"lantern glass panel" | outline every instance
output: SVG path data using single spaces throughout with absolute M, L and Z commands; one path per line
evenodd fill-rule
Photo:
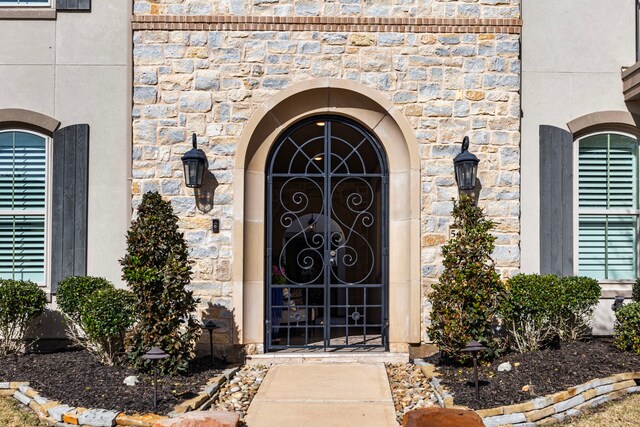
M 468 190 L 473 189 L 475 185 L 477 166 L 474 161 L 468 161 L 466 162 L 461 162 L 456 165 L 456 172 L 458 184 L 461 190 Z
M 184 171 L 186 183 L 187 187 L 198 187 L 202 185 L 202 178 L 204 170 L 204 165 L 199 160 L 195 159 L 189 159 L 184 161 Z

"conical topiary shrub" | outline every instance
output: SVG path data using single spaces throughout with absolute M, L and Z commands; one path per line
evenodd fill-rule
M 123 277 L 136 297 L 135 309 L 138 320 L 127 341 L 128 354 L 132 365 L 136 367 L 148 368 L 150 363 L 140 359 L 151 347 L 156 346 L 165 351 L 169 356 L 158 364 L 161 373 L 173 373 L 186 370 L 189 362 L 195 355 L 195 347 L 201 331 L 199 323 L 194 316 L 197 302 L 192 293 L 186 289 L 191 279 L 191 268 L 188 259 L 187 246 L 182 233 L 178 231 L 177 218 L 173 212 L 171 205 L 155 192 L 144 194 L 137 217 L 133 222 L 127 236 L 127 254 L 120 261 L 123 268 Z
M 494 249 L 495 238 L 489 232 L 493 226 L 493 222 L 485 218 L 482 211 L 470 196 L 462 196 L 459 202 L 455 203 L 452 213 L 454 220 L 454 235 L 442 248 L 444 270 L 430 296 L 432 304 L 431 321 L 428 331 L 430 337 L 445 355 L 459 361 L 464 361 L 469 356 L 460 352 L 470 340 L 477 340 L 494 352 L 499 345 L 492 337 L 492 324 L 498 305 L 499 298 L 504 291 L 504 286 L 497 273 L 491 255 Z

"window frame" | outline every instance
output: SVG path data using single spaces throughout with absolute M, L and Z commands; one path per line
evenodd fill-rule
M 640 136 L 634 133 L 613 129 L 608 129 L 582 134 L 574 140 L 573 151 L 573 165 L 572 169 L 573 177 L 572 189 L 573 197 L 573 260 L 573 271 L 574 275 L 579 275 L 580 264 L 579 249 L 580 239 L 579 226 L 581 211 L 579 207 L 579 154 L 580 142 L 587 138 L 600 135 L 618 135 L 634 139 L 638 145 L 636 159 L 636 166 L 638 173 L 638 180 L 640 181 Z M 636 276 L 640 277 L 640 182 L 639 182 L 636 188 L 636 195 L 638 202 L 637 209 L 616 209 L 616 215 L 636 215 Z M 635 284 L 636 278 L 631 279 L 597 279 L 600 284 Z M 610 210 L 597 208 L 582 209 L 582 213 L 589 215 L 599 215 L 606 216 Z
M 47 0 L 46 4 L 45 2 L 36 2 L 28 0 L 19 0 L 15 1 L 5 0 L 0 0 L 0 7 L 10 7 L 14 8 L 31 7 L 52 8 L 53 0 Z
M 39 287 L 48 288 L 50 283 L 50 263 L 51 227 L 51 219 L 52 215 L 51 196 L 52 165 L 51 164 L 53 138 L 45 134 L 27 129 L 21 128 L 4 128 L 0 129 L 0 133 L 18 132 L 32 134 L 44 139 L 45 145 L 45 206 L 42 212 L 34 215 L 44 215 L 44 270 L 43 274 L 44 282 L 35 282 Z M 14 210 L 0 210 L 0 216 L 14 216 Z

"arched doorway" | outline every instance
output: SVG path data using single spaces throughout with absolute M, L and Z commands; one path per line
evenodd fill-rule
M 388 172 L 386 155 L 380 143 L 360 125 L 341 116 L 319 115 L 301 120 L 284 131 L 273 146 L 267 161 L 266 200 L 265 333 L 266 351 L 294 348 L 314 348 L 328 350 L 344 348 L 388 348 Z

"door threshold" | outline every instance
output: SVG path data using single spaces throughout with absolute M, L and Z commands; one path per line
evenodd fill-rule
M 310 351 L 307 349 L 299 349 L 300 351 L 293 352 L 289 351 L 282 351 L 263 354 L 249 355 L 245 356 L 245 364 L 250 365 L 294 364 L 313 363 L 409 363 L 409 353 L 394 353 L 383 351 L 369 351 L 365 352 L 359 351 L 336 351 L 331 352 L 317 351 Z

